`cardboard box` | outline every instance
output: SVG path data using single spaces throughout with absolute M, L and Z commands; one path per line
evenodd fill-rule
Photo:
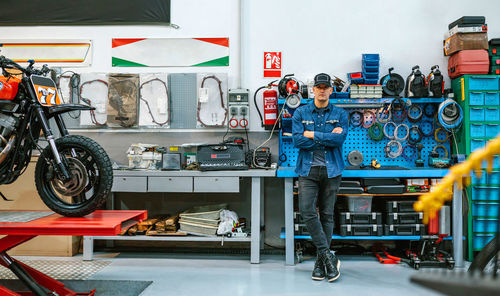
M 459 51 L 464 50 L 484 49 L 488 50 L 488 37 L 486 32 L 479 32 L 475 33 L 458 33 L 453 35 L 445 40 L 443 44 L 444 54 L 445 56 L 449 56 Z
M 420 186 L 429 185 L 429 180 L 426 178 L 415 178 L 411 179 L 406 179 L 406 185 L 409 186 L 413 186 L 418 185 Z
M 51 210 L 43 203 L 36 190 L 34 178 L 34 173 L 36 162 L 39 157 L 32 157 L 31 161 L 26 171 L 14 183 L 7 185 L 2 185 L 1 190 L 5 196 L 14 201 L 1 201 L 3 210 Z M 38 236 L 8 251 L 8 255 L 15 255 L 20 256 L 24 255 L 33 256 L 73 256 L 78 252 L 81 238 L 80 236 Z

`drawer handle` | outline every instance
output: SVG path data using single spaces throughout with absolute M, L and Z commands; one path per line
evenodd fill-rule
M 215 178 L 214 181 L 218 181 L 218 178 Z
M 126 179 L 127 178 L 123 177 L 123 180 L 126 181 Z
M 169 181 L 172 181 L 172 178 L 168 178 Z

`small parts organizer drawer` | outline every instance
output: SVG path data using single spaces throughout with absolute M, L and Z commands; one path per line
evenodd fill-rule
M 477 217 L 497 217 L 500 205 L 499 203 L 493 202 L 474 202 L 472 205 L 472 216 Z
M 469 112 L 470 121 L 477 122 L 481 122 L 485 121 L 490 122 L 500 121 L 500 107 L 470 107 Z
M 499 105 L 500 101 L 499 97 L 500 93 L 496 92 L 483 92 L 471 91 L 469 95 L 469 105 L 474 106 L 481 106 L 485 105 L 490 106 L 495 106 Z
M 498 123 L 471 123 L 470 126 L 470 131 L 471 137 L 482 137 L 495 138 L 499 133 L 500 135 L 500 124 Z
M 468 77 L 469 79 L 469 90 L 482 90 L 486 91 L 491 90 L 489 91 L 499 90 L 500 88 L 500 80 L 499 82 L 500 77 L 491 75 L 483 75 L 481 76 L 472 76 Z
M 472 200 L 479 201 L 500 201 L 500 187 L 496 186 L 473 186 L 472 191 Z

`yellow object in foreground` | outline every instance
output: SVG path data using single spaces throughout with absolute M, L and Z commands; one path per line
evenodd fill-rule
M 498 137 L 488 142 L 486 146 L 473 152 L 465 162 L 455 165 L 450 168 L 449 172 L 442 180 L 439 184 L 434 187 L 432 192 L 422 194 L 414 205 L 414 210 L 425 213 L 423 221 L 426 225 L 430 218 L 434 218 L 438 210 L 443 206 L 444 202 L 451 200 L 453 196 L 453 187 L 454 183 L 457 183 L 459 188 L 469 185 L 470 177 L 472 170 L 479 178 L 482 173 L 481 168 L 483 161 L 487 161 L 487 172 L 490 173 L 493 167 L 493 162 L 495 154 L 500 154 L 500 135 Z

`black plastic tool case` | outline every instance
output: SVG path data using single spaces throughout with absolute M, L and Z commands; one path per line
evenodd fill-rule
M 340 230 L 340 235 L 343 236 L 382 236 L 383 234 L 383 225 L 371 224 L 373 225 L 353 224 L 344 224 L 346 225 L 341 225 Z
M 385 225 L 385 232 L 384 230 L 385 235 L 399 235 L 404 236 L 421 235 L 425 235 L 426 233 L 426 228 L 424 224 L 395 224 L 391 225 Z
M 413 203 L 414 205 L 415 201 L 410 201 L 404 200 L 406 201 L 387 201 L 386 203 L 386 207 L 387 213 L 393 213 L 412 212 L 416 212 L 413 208 Z
M 382 224 L 382 215 L 383 214 L 374 212 L 370 213 L 365 213 L 345 212 L 341 212 L 340 215 L 340 224 Z
M 422 212 L 409 212 L 407 213 L 387 213 L 387 218 L 386 223 L 389 224 L 422 224 L 423 214 Z

